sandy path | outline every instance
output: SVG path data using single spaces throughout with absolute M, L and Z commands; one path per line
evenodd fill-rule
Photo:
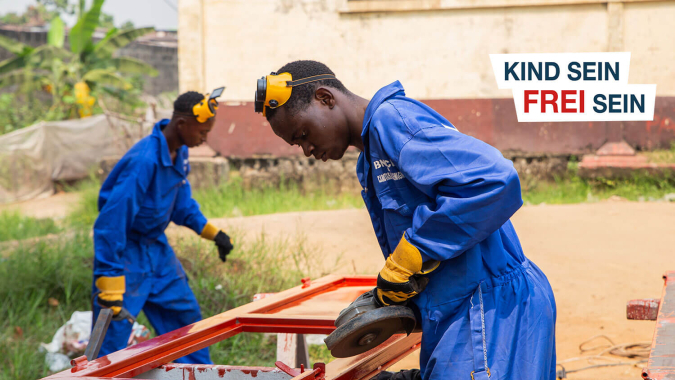
M 0 212 L 7 211 L 18 211 L 24 215 L 39 218 L 53 218 L 58 219 L 67 216 L 77 204 L 81 197 L 79 193 L 73 192 L 68 193 L 59 193 L 46 198 L 34 199 L 22 202 L 7 204 L 0 204 Z

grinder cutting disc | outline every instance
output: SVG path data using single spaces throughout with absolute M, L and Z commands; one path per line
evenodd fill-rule
M 409 307 L 399 306 L 389 306 L 378 308 L 365 312 L 342 324 L 324 340 L 332 355 L 337 358 L 351 357 L 367 351 L 379 345 L 397 333 L 411 333 L 415 327 L 416 321 L 413 311 Z

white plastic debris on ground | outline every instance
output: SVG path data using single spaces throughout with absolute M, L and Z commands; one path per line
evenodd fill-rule
M 76 311 L 72 315 L 69 321 L 58 329 L 50 343 L 41 343 L 39 349 L 42 353 L 46 351 L 45 362 L 51 372 L 58 372 L 71 367 L 70 363 L 71 359 L 83 355 L 88 344 L 92 327 L 92 311 Z M 129 339 L 128 345 L 136 344 L 149 339 L 150 332 L 146 327 L 135 322 L 132 328 L 132 332 Z
M 59 353 L 52 353 L 48 352 L 45 357 L 45 362 L 50 372 L 58 372 L 62 371 L 71 367 L 71 359 L 69 356 Z
M 92 311 L 81 312 L 76 310 L 72 315 L 69 321 L 58 329 L 51 342 L 47 344 L 43 343 L 40 344 L 41 348 L 50 353 L 62 353 L 67 355 L 83 353 L 89 339 L 92 326 Z
M 40 351 L 46 351 L 45 362 L 51 372 L 56 372 L 61 371 L 70 367 L 70 358 L 83 354 L 89 339 L 92 326 L 92 311 L 81 312 L 76 310 L 72 315 L 69 321 L 58 329 L 50 343 L 40 343 Z

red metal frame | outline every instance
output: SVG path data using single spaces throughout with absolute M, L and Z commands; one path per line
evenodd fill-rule
M 649 359 L 647 365 L 642 372 L 642 378 L 648 380 L 675 379 L 675 271 L 668 271 L 664 276 L 664 287 L 660 301 L 651 299 L 629 301 L 627 307 L 627 319 L 646 320 L 656 320 L 656 324 Z
M 103 378 L 129 379 L 242 332 L 316 334 L 328 334 L 335 329 L 333 324 L 338 312 L 360 295 L 376 286 L 376 276 L 340 276 L 330 275 L 314 281 L 303 279 L 303 285 L 281 292 L 269 297 L 242 306 L 92 361 L 88 361 L 83 357 L 73 360 L 74 368 L 49 376 L 44 380 L 91 380 Z M 308 379 L 366 379 L 387 368 L 420 347 L 421 334 L 417 333 L 409 336 L 396 335 L 380 346 L 356 357 L 335 360 L 324 367 L 319 363 L 314 370 L 306 370 L 293 380 Z

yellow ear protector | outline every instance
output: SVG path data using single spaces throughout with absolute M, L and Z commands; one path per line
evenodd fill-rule
M 273 71 L 271 74 L 257 80 L 257 87 L 255 95 L 255 112 L 266 115 L 266 107 L 273 109 L 280 107 L 287 102 L 291 95 L 293 87 L 317 81 L 329 79 L 337 79 L 333 74 L 323 74 L 300 79 L 293 81 L 291 73 L 282 73 L 278 74 Z
M 215 99 L 219 97 L 224 91 L 225 87 L 221 87 L 216 89 L 211 92 L 210 96 L 206 97 L 198 103 L 193 107 L 193 113 L 199 123 L 204 123 L 210 118 L 214 116 L 217 109 L 217 103 Z

